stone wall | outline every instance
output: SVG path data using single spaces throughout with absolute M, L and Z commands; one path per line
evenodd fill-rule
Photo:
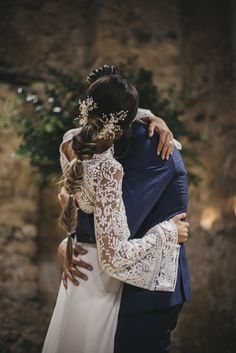
M 139 66 L 145 66 L 153 70 L 160 87 L 170 84 L 178 83 L 180 74 L 179 69 L 179 38 L 178 9 L 174 0 L 165 1 L 161 0 L 156 1 L 134 0 L 124 1 L 94 0 L 89 2 L 85 0 L 73 0 L 69 2 L 65 0 L 52 0 L 48 1 L 40 0 L 36 2 L 21 1 L 22 5 L 12 0 L 7 0 L 1 5 L 0 30 L 0 39 L 5 43 L 0 49 L 0 73 L 4 79 L 8 77 L 21 78 L 25 81 L 27 77 L 36 78 L 45 78 L 47 66 L 52 66 L 64 72 L 72 73 L 77 70 L 86 73 L 93 67 L 106 63 L 119 63 L 127 59 L 133 58 Z
M 0 343 L 0 352 L 20 352 L 40 352 L 43 338 L 45 335 L 55 299 L 55 294 L 59 284 L 59 269 L 56 257 L 56 247 L 60 239 L 59 234 L 56 230 L 56 225 L 58 214 L 58 209 L 56 199 L 56 190 L 54 186 L 43 190 L 38 186 L 35 173 L 30 167 L 28 161 L 16 153 L 20 140 L 11 126 L 6 127 L 4 123 L 5 113 L 4 103 L 0 110 L 1 120 L 0 141 L 1 139 L 0 158 L 1 163 L 0 174 L 0 263 L 1 268 L 0 279 L 0 320 L 1 324 Z M 10 86 L 1 84 L 0 89 L 0 96 L 9 99 L 14 98 L 14 92 Z
M 31 308 L 31 301 L 37 296 L 37 289 L 38 267 L 36 262 L 37 250 L 37 240 L 38 232 L 37 228 L 38 216 L 38 187 L 32 178 L 30 169 L 26 161 L 16 155 L 15 151 L 19 143 L 19 140 L 12 129 L 8 128 L 3 129 L 1 125 L 0 139 L 1 141 L 0 158 L 1 162 L 0 175 L 0 258 L 1 273 L 0 278 L 0 295 L 1 301 L 0 308 L 1 335 L 0 333 L 0 352 L 7 352 L 9 346 L 15 347 L 16 341 L 18 346 L 14 351 L 18 353 L 20 344 L 26 339 L 22 337 L 21 329 L 23 318 L 18 317 L 23 313 L 25 307 L 29 305 Z M 10 93 L 8 87 L 1 85 L 1 95 L 8 96 Z M 28 321 L 28 330 L 31 329 Z M 3 112 L 1 109 L 1 117 Z
M 84 75 L 93 67 L 105 63 L 117 63 L 133 58 L 134 65 L 146 67 L 154 72 L 155 81 L 161 89 L 174 83 L 178 88 L 183 87 L 186 101 L 185 120 L 192 130 L 200 133 L 202 140 L 193 144 L 204 166 L 196 169 L 203 179 L 197 187 L 191 186 L 189 217 L 191 224 L 191 236 L 187 244 L 192 276 L 193 299 L 191 304 L 185 307 L 174 336 L 173 353 L 232 353 L 236 347 L 233 333 L 235 329 L 236 287 L 234 272 L 236 261 L 234 255 L 236 250 L 235 231 L 236 198 L 235 121 L 235 88 L 236 32 L 235 21 L 236 7 L 234 1 L 203 1 L 191 2 L 186 0 L 90 1 L 43 1 L 31 2 L 27 0 L 16 2 L 9 0 L 0 4 L 1 45 L 0 50 L 0 77 L 2 81 L 27 82 L 47 79 L 46 66 L 50 65 L 62 71 L 72 73 L 80 70 Z M 2 273 L 0 277 L 3 282 L 1 312 L 3 317 L 2 342 L 14 352 L 39 352 L 50 316 L 59 281 L 59 273 L 56 263 L 56 245 L 59 239 L 56 233 L 56 220 L 58 212 L 56 205 L 56 188 L 52 187 L 39 193 L 26 162 L 12 155 L 19 141 L 10 130 L 2 130 L 1 135 L 1 157 L 4 163 L 0 173 L 1 189 L 0 237 Z M 8 94 L 6 87 L 2 85 L 2 94 Z
M 190 123 L 192 128 L 200 133 L 202 138 L 201 143 L 195 145 L 204 165 L 202 172 L 202 181 L 197 188 L 191 189 L 190 210 L 190 216 L 192 221 L 191 234 L 188 246 L 188 252 L 191 266 L 193 297 L 192 304 L 185 308 L 175 335 L 177 347 L 176 351 L 181 353 L 196 352 L 206 353 L 234 352 L 236 345 L 235 334 L 236 330 L 234 318 L 236 299 L 236 285 L 234 276 L 236 243 L 235 237 L 236 229 L 235 217 L 236 213 L 236 186 L 235 182 L 236 172 L 235 164 L 236 158 L 234 151 L 236 147 L 235 92 L 235 59 L 234 55 L 236 43 L 232 31 L 235 26 L 236 12 L 235 4 L 228 2 L 216 1 L 213 5 L 211 1 L 191 3 L 182 0 L 180 8 L 181 54 L 181 63 L 182 79 L 191 92 L 191 98 L 185 116 L 186 124 Z

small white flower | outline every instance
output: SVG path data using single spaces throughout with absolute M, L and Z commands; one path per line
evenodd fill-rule
M 55 113 L 60 113 L 62 110 L 62 108 L 57 106 L 55 107 L 53 107 L 52 111 Z
M 29 93 L 26 97 L 26 101 L 29 102 L 31 102 L 33 100 L 33 96 L 30 94 Z

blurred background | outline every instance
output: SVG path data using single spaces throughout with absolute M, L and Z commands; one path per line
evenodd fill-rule
M 165 119 L 177 138 L 183 143 L 184 155 L 190 176 L 190 198 L 189 219 L 191 223 L 191 233 L 187 248 L 191 269 L 193 298 L 191 304 L 185 306 L 174 334 L 172 353 L 232 353 L 236 351 L 236 177 L 236 118 L 235 113 L 236 81 L 236 2 L 232 0 L 118 0 L 34 0 L 2 0 L 0 6 L 0 232 L 0 352 L 27 353 L 40 352 L 54 305 L 60 279 L 60 271 L 56 254 L 58 245 L 63 235 L 58 229 L 57 222 L 59 211 L 57 200 L 58 186 L 54 184 L 60 172 L 58 162 L 58 148 L 64 132 L 75 124 L 78 98 L 84 94 L 86 75 L 93 69 L 104 64 L 115 64 L 121 66 L 140 91 L 140 106 L 151 109 L 154 113 Z

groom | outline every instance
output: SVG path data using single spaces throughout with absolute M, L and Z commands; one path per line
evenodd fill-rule
M 167 161 L 156 155 L 156 147 L 159 141 L 159 135 L 155 134 L 148 139 L 147 126 L 135 120 L 132 126 L 132 137 L 129 143 L 128 153 L 123 153 L 127 146 L 127 140 L 123 137 L 115 144 L 115 154 L 124 168 L 123 195 L 131 237 L 131 238 L 142 237 L 148 229 L 159 223 L 187 210 L 188 196 L 187 176 L 183 161 L 177 148 L 174 148 L 173 153 Z M 190 280 L 184 244 L 180 249 L 179 266 L 175 292 L 151 291 L 124 284 L 115 340 L 115 346 L 114 353 L 163 353 L 169 352 L 171 331 L 175 328 L 179 314 L 184 302 L 190 300 Z M 93 216 L 84 213 L 79 210 L 78 219 L 77 236 L 78 242 L 95 242 L 93 223 Z M 63 244 L 59 251 L 61 257 L 63 257 L 64 251 Z M 83 255 L 81 248 L 77 246 L 77 251 Z M 81 267 L 87 267 L 86 263 L 80 262 Z M 82 274 L 76 273 L 82 278 Z M 74 282 L 75 278 L 71 277 Z

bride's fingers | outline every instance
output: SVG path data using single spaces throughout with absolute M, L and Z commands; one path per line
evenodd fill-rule
M 80 259 L 78 265 L 78 266 L 88 270 L 90 271 L 94 270 L 93 269 L 92 265 L 87 263 Z
M 87 263 L 75 256 L 74 255 L 72 261 L 73 265 L 86 269 L 89 271 L 92 271 L 93 269 L 92 265 L 91 265 Z
M 70 269 L 67 273 L 67 277 L 74 285 L 78 286 L 79 284 L 79 282 L 75 277 L 71 271 Z
M 67 276 L 64 271 L 62 274 L 62 280 L 64 288 L 67 289 L 68 287 L 67 280 Z
M 70 273 L 75 277 L 73 278 L 78 277 L 80 277 L 78 278 L 85 280 L 83 281 L 87 281 L 88 279 L 87 275 L 86 275 L 80 271 L 77 267 L 74 266 L 70 268 Z
M 74 251 L 79 255 L 83 255 L 87 254 L 88 251 L 82 247 L 82 246 L 78 244 L 74 244 L 73 247 Z

